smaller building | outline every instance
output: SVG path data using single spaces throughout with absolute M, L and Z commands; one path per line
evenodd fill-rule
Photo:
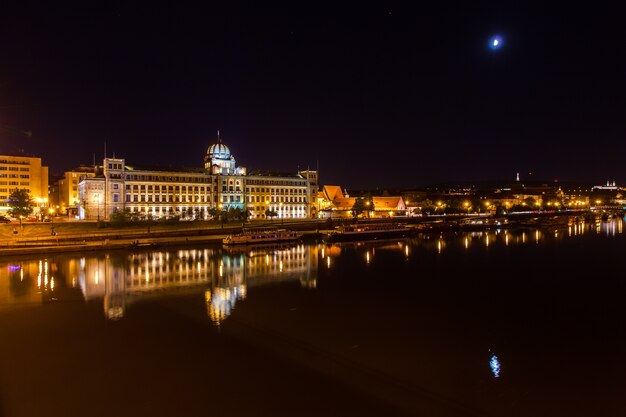
M 319 218 L 353 218 L 352 209 L 357 199 L 362 197 L 351 197 L 338 186 L 324 186 L 318 195 Z M 371 197 L 372 204 L 366 200 L 366 209 L 361 217 L 376 218 L 388 218 L 396 216 L 405 216 L 407 213 L 407 207 L 402 196 L 387 196 L 383 197 Z
M 67 215 L 74 216 L 78 214 L 78 207 L 80 202 L 79 195 L 78 184 L 82 178 L 86 177 L 91 178 L 96 176 L 96 166 L 81 166 L 63 173 L 63 177 L 52 183 L 50 188 L 51 192 L 50 198 L 51 204 L 59 215 Z

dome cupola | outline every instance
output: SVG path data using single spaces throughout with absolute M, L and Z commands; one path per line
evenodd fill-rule
M 223 159 L 230 159 L 231 155 L 229 148 L 224 144 L 220 142 L 213 144 L 208 148 L 207 155 L 208 158 Z

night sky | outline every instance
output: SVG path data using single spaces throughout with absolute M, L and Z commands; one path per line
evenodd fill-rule
M 3 6 L 0 27 L 0 153 L 24 152 L 41 156 L 54 174 L 102 157 L 105 140 L 110 154 L 125 158 L 129 165 L 201 166 L 206 148 L 215 141 L 217 128 L 240 164 L 251 169 L 288 171 L 320 165 L 322 183 L 365 188 L 410 187 L 451 180 L 513 179 L 518 171 L 522 178 L 626 182 L 623 159 L 626 148 L 626 26 L 621 12 L 590 2 L 577 9 L 574 2 L 549 8 L 542 2 L 484 2 L 456 7 L 449 2 L 429 2 L 408 7 L 402 3 L 342 6 L 296 1 L 292 8 L 224 5 L 193 8 L 170 2 L 168 6 L 134 6 L 112 1 L 98 7 L 91 4 L 30 6 L 18 1 Z M 490 37 L 501 35 L 501 49 L 489 48 Z M 31 138 L 17 131 L 32 131 Z

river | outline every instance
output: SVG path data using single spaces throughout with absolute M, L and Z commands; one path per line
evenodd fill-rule
M 580 416 L 625 415 L 626 277 L 620 262 L 626 250 L 622 218 L 607 222 L 582 223 L 556 228 L 422 235 L 408 239 L 333 244 L 315 243 L 227 249 L 214 246 L 135 252 L 112 251 L 6 258 L 0 259 L 0 417 L 36 415 L 277 415 Z

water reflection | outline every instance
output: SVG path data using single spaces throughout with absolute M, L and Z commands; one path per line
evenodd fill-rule
M 118 252 L 103 254 L 64 255 L 30 260 L 6 261 L 0 263 L 0 305 L 10 303 L 47 302 L 59 300 L 102 300 L 105 317 L 116 320 L 124 317 L 129 306 L 143 298 L 159 297 L 176 293 L 197 293 L 205 298 L 208 319 L 219 325 L 230 315 L 237 304 L 246 299 L 250 287 L 285 282 L 299 282 L 301 288 L 317 288 L 318 268 L 333 269 L 346 248 L 355 248 L 365 266 L 376 263 L 376 251 L 397 251 L 403 260 L 411 260 L 423 255 L 424 251 L 443 255 L 458 248 L 470 255 L 478 251 L 505 246 L 511 250 L 518 245 L 538 245 L 543 242 L 559 242 L 565 239 L 577 239 L 586 234 L 595 233 L 603 237 L 615 237 L 623 232 L 623 218 L 614 218 L 610 222 L 592 221 L 576 221 L 553 227 L 444 233 L 435 235 L 423 234 L 412 238 L 349 243 L 253 247 L 228 249 L 210 248 L 130 253 Z
M 623 227 L 623 218 L 617 218 L 610 222 L 593 222 L 575 221 L 568 224 L 563 224 L 540 228 L 536 227 L 529 227 L 521 229 L 476 231 L 468 232 L 449 232 L 436 235 L 425 233 L 412 238 L 380 240 L 365 242 L 346 242 L 329 245 L 321 249 L 322 258 L 326 260 L 326 267 L 330 269 L 333 262 L 331 258 L 339 257 L 343 249 L 350 247 L 363 251 L 363 259 L 366 264 L 373 262 L 376 249 L 400 250 L 404 253 L 405 259 L 409 259 L 416 254 L 415 248 L 421 248 L 441 254 L 459 245 L 463 247 L 467 253 L 471 253 L 481 247 L 487 249 L 497 245 L 510 246 L 532 244 L 539 245 L 543 242 L 558 242 L 568 238 L 575 238 L 590 233 L 612 237 L 622 233 Z
M 128 253 L 118 252 L 100 255 L 82 255 L 78 257 L 66 255 L 40 259 L 0 263 L 0 304 L 51 301 L 59 299 L 68 300 L 103 300 L 104 315 L 109 319 L 116 320 L 124 317 L 129 306 L 134 302 L 165 295 L 194 293 L 203 294 L 207 309 L 207 315 L 212 322 L 219 325 L 230 315 L 238 302 L 245 299 L 249 287 L 292 281 L 298 282 L 302 288 L 317 288 L 318 246 L 301 245 L 251 247 L 232 249 L 191 249 L 171 251 Z
M 492 375 L 493 373 L 494 378 L 499 378 L 501 369 L 501 365 L 497 355 L 493 354 L 492 354 L 490 358 L 489 364 L 491 369 Z

